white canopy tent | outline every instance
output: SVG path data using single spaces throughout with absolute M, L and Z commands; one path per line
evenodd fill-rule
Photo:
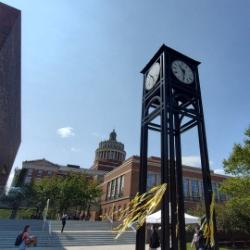
M 146 222 L 147 223 L 156 224 L 161 223 L 161 210 L 159 210 L 159 211 L 148 216 L 147 215 Z M 200 222 L 200 221 L 199 217 L 196 217 L 185 213 L 185 224 L 199 224 Z

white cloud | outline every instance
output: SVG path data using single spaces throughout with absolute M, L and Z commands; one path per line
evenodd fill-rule
M 200 156 L 195 155 L 192 155 L 188 156 L 183 156 L 182 159 L 182 163 L 185 165 L 195 167 L 199 167 L 199 168 L 201 167 L 201 163 Z M 210 169 L 213 164 L 213 161 L 209 161 L 210 167 Z
M 57 133 L 61 138 L 65 138 L 74 136 L 76 134 L 72 131 L 75 130 L 71 127 L 65 127 L 57 129 Z
M 182 163 L 185 165 L 196 167 L 201 167 L 201 165 L 200 156 L 191 155 L 189 156 L 183 156 L 182 159 Z
M 214 172 L 217 174 L 225 175 L 225 173 L 223 169 L 214 169 Z
M 99 134 L 100 133 L 94 132 L 92 132 L 91 135 L 101 140 L 105 137 L 104 136 Z
M 80 150 L 80 148 L 71 147 L 71 149 L 69 149 L 73 152 L 79 152 Z

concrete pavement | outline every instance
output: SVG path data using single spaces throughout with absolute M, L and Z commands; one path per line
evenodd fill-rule
M 117 250 L 119 247 L 119 250 L 135 250 L 135 245 L 133 244 L 131 245 L 114 245 L 96 246 L 70 246 L 58 248 L 56 246 L 55 248 L 51 247 L 33 247 L 27 249 L 31 250 Z M 19 248 L 6 248 L 4 249 L 0 249 L 3 250 L 16 250 Z M 146 247 L 146 250 L 148 250 L 148 244 Z

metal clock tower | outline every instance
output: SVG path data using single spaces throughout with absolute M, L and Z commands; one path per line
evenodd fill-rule
M 172 49 L 163 44 L 157 52 L 144 68 L 141 72 L 144 77 L 142 105 L 141 136 L 139 193 L 143 193 L 146 191 L 147 177 L 148 139 L 148 134 L 150 130 L 159 132 L 161 137 L 161 183 L 168 183 L 167 190 L 162 200 L 161 207 L 162 214 L 161 225 L 161 250 L 176 249 L 186 250 L 184 206 L 182 167 L 181 136 L 184 132 L 194 127 L 198 127 L 198 136 L 201 159 L 204 193 L 204 200 L 205 204 L 207 221 L 209 221 L 210 215 L 210 206 L 212 198 L 212 190 L 204 119 L 198 71 L 198 66 L 200 63 Z M 136 243 L 136 250 L 145 250 L 145 226 L 137 230 Z M 215 217 L 214 219 L 214 231 L 216 236 Z

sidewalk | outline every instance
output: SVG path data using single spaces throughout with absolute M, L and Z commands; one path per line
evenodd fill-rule
M 96 246 L 67 246 L 58 248 L 48 247 L 49 248 L 43 247 L 32 247 L 28 249 L 30 250 L 117 250 L 118 247 L 119 249 L 120 250 L 135 250 L 135 245 L 133 244 L 131 245 L 114 245 Z M 3 250 L 16 250 L 19 248 L 6 248 L 4 249 L 0 249 Z M 146 247 L 146 250 L 148 250 L 148 244 Z

